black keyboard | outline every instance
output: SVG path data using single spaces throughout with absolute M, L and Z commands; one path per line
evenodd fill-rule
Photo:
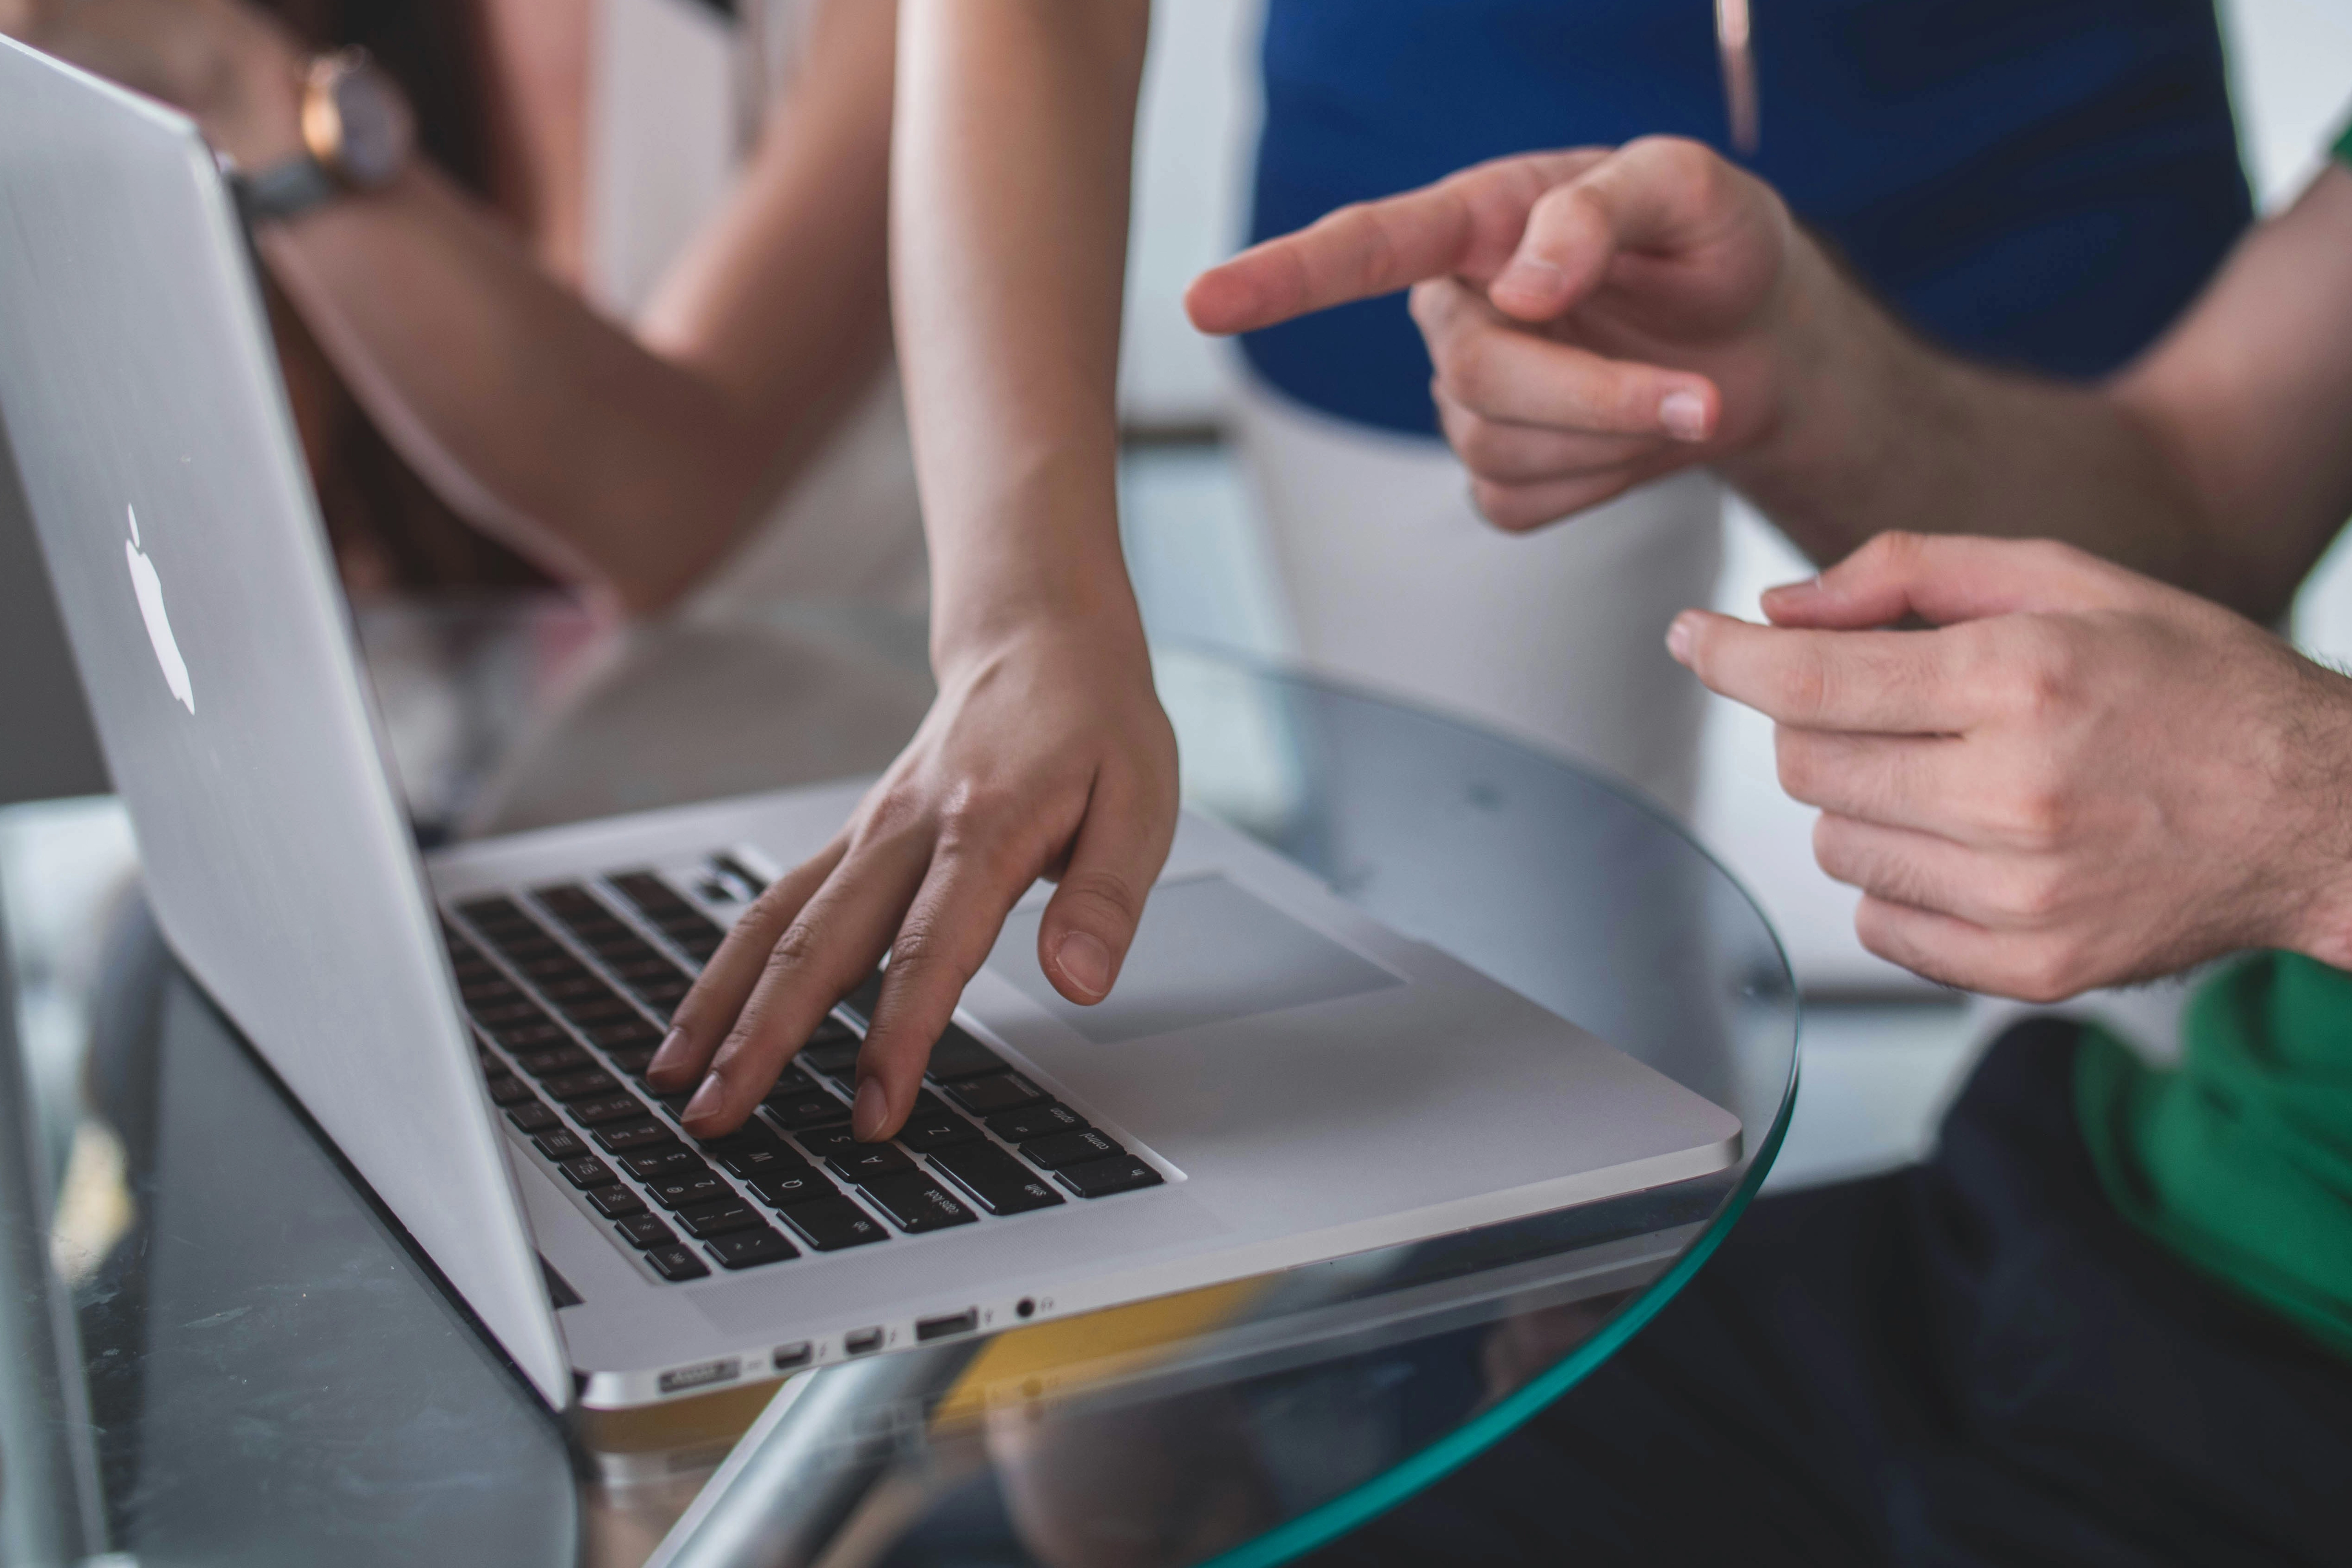
M 842 1000 L 741 1130 L 719 1141 L 695 1140 L 677 1124 L 686 1097 L 658 1094 L 642 1077 L 666 1031 L 665 1021 L 721 942 L 724 929 L 661 876 L 644 868 L 456 903 L 443 925 L 460 994 L 472 1019 L 489 1097 L 521 1142 L 598 1217 L 617 1247 L 656 1278 L 674 1283 L 830 1252 L 994 1221 L 1160 1184 L 1161 1173 L 954 1025 L 933 1047 L 926 1088 L 897 1141 L 861 1144 L 848 1131 L 856 1060 L 878 988 L 878 975 Z M 734 880 L 749 879 L 732 857 L 719 857 Z

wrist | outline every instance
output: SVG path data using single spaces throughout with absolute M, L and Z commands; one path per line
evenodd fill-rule
M 2352 970 L 2352 798 L 2347 798 L 2346 781 L 2352 778 L 2352 680 L 2294 657 L 2305 667 L 2311 688 L 2308 711 L 2291 727 L 2290 750 L 2298 754 L 2301 788 L 2309 791 L 2309 809 L 2300 815 L 2304 826 L 2285 844 L 2273 885 L 2280 893 L 2280 909 L 2250 945 L 2284 948 L 2339 969 Z
M 1918 381 L 1938 368 L 1848 279 L 1812 239 L 1792 226 L 1786 291 L 1772 333 L 1766 416 L 1751 439 L 1716 465 L 1727 481 L 1797 533 L 1817 532 L 1831 518 L 1853 511 L 1851 498 L 1870 489 L 1889 442 L 1889 421 L 1916 401 Z M 1836 559 L 1861 543 L 1866 535 L 1844 540 L 1798 539 L 1816 559 Z

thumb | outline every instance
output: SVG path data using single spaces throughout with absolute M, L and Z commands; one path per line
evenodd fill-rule
M 1887 532 L 1874 538 L 1811 581 L 1776 586 L 1762 595 L 1763 612 L 1776 626 L 1851 629 L 1889 626 L 1912 616 L 1938 626 L 2011 613 L 2061 611 L 2111 606 L 2126 602 L 2132 579 L 2127 573 L 2083 552 L 2053 542 Z
M 1109 994 L 1134 938 L 1148 894 L 1166 858 L 1172 835 L 1172 813 L 1144 809 L 1132 792 L 1098 781 L 1066 868 L 1040 921 L 1037 958 L 1049 982 L 1069 1001 L 1089 1005 Z

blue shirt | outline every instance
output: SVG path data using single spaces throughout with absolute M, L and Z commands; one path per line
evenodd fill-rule
M 2210 0 L 1752 0 L 1762 145 L 1750 165 L 1912 325 L 1961 353 L 2070 376 L 2094 376 L 2125 362 L 2186 306 L 2251 217 Z M 1346 203 L 1397 193 L 1496 155 L 1675 133 L 1726 147 L 1727 126 L 1709 0 L 1270 0 L 1263 54 L 1266 113 L 1256 164 L 1252 239 L 1290 231 Z M 1340 417 L 1396 431 L 1434 432 L 1427 354 L 1397 295 L 1249 334 L 1244 351 L 1261 376 L 1297 400 Z

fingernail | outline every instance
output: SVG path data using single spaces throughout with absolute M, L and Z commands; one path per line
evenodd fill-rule
M 1538 257 L 1522 256 L 1514 258 L 1496 279 L 1495 289 L 1506 288 L 1548 299 L 1559 293 L 1565 277 L 1564 270 L 1556 264 Z
M 1696 392 L 1678 390 L 1665 395 L 1659 406 L 1660 422 L 1670 436 L 1678 440 L 1692 442 L 1703 441 L 1706 436 L 1706 406 L 1705 399 Z
M 863 1142 L 878 1140 L 888 1115 L 887 1096 L 877 1078 L 866 1078 L 860 1082 L 854 1102 L 852 1125 L 853 1136 Z
M 714 1115 L 719 1111 L 724 1092 L 720 1079 L 715 1071 L 706 1076 L 681 1112 L 681 1121 L 690 1121 Z
M 1110 983 L 1110 956 L 1105 944 L 1097 937 L 1083 931 L 1073 931 L 1065 936 L 1055 951 L 1055 961 L 1064 976 L 1088 997 L 1099 997 L 1106 994 Z
M 1670 625 L 1665 639 L 1668 651 L 1678 663 L 1688 664 L 1690 647 L 1693 633 L 1693 619 L 1688 612 L 1677 616 Z
M 657 1074 L 679 1065 L 686 1053 L 686 1034 L 681 1028 L 672 1028 L 665 1037 L 647 1066 L 648 1074 Z
M 1786 600 L 1817 593 L 1821 587 L 1821 578 L 1815 577 L 1768 587 L 1760 596 L 1763 601 Z

